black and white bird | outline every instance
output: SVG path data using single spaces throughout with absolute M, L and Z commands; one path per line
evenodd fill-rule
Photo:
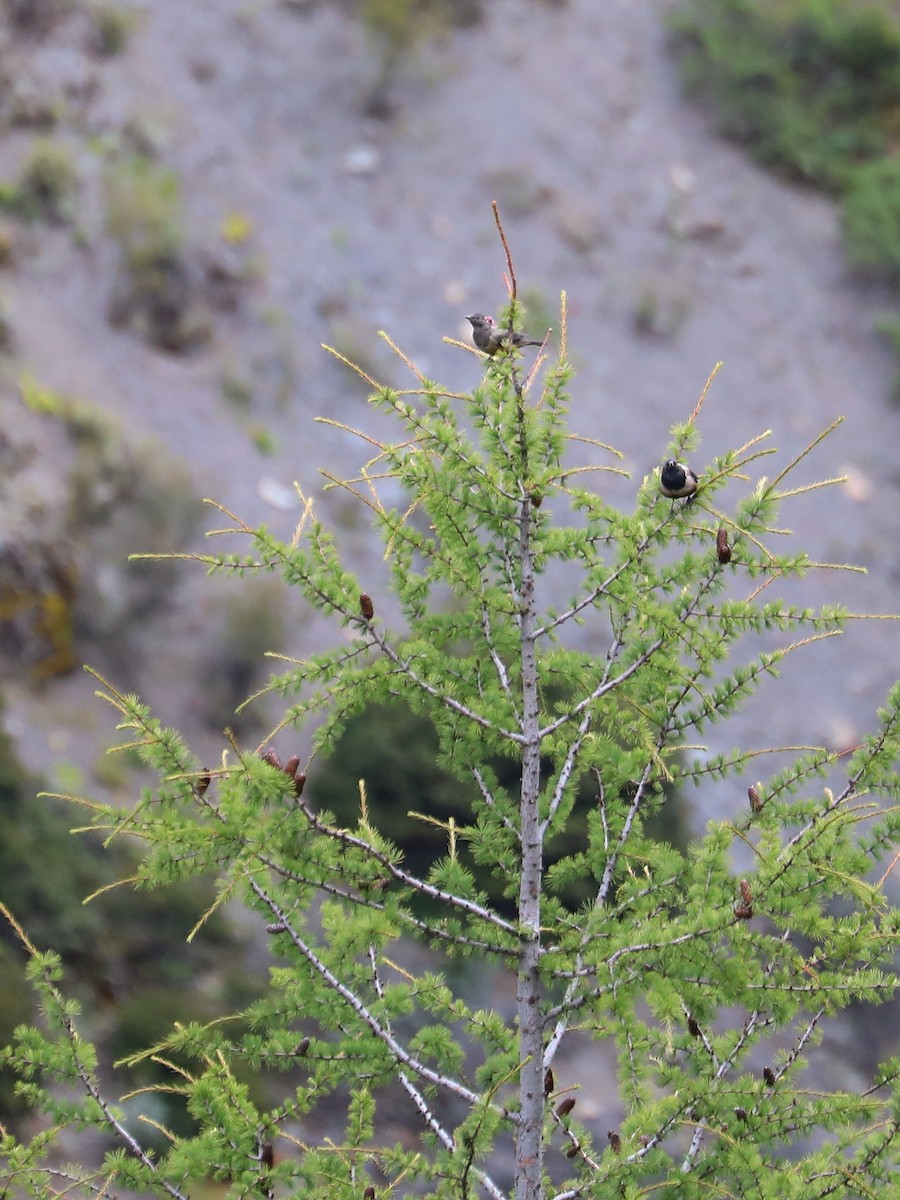
M 674 460 L 669 460 L 663 464 L 660 474 L 660 490 L 663 495 L 671 499 L 684 498 L 689 500 L 697 490 L 698 484 L 698 478 L 691 468 Z
M 538 346 L 543 345 L 541 341 L 527 338 L 523 333 L 499 328 L 492 316 L 476 313 L 466 317 L 473 327 L 473 341 L 477 348 L 492 357 L 503 346 L 510 346 L 518 348 L 531 345 Z

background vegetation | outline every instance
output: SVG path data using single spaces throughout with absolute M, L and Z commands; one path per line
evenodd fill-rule
M 676 7 L 671 22 L 686 84 L 690 92 L 710 105 L 723 132 L 741 142 L 761 162 L 792 179 L 826 189 L 840 196 L 847 259 L 853 267 L 888 285 L 893 296 L 900 278 L 900 165 L 896 156 L 900 137 L 900 14 L 895 4 L 861 0 L 688 0 Z M 892 336 L 897 318 L 886 314 L 881 325 Z

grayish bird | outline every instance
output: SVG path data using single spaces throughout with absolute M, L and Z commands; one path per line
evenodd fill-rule
M 503 346 L 508 347 L 540 346 L 544 343 L 538 340 L 530 339 L 521 333 L 499 328 L 492 316 L 479 313 L 465 317 L 473 326 L 473 341 L 477 348 L 491 357 Z

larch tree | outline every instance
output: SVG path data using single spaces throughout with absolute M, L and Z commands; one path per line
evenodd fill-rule
M 592 469 L 567 464 L 569 368 L 564 297 L 556 355 L 501 346 L 470 395 L 453 394 L 424 376 L 396 345 L 413 385 L 403 392 L 369 379 L 371 402 L 397 422 L 396 442 L 361 435 L 367 460 L 355 478 L 336 481 L 359 501 L 384 547 L 393 592 L 390 603 L 351 571 L 310 500 L 298 491 L 299 522 L 290 542 L 226 514 L 248 551 L 194 556 L 214 572 L 275 572 L 347 635 L 302 661 L 284 661 L 266 690 L 284 699 L 278 730 L 304 748 L 302 763 L 226 737 L 221 762 L 210 769 L 139 701 L 100 680 L 126 738 L 159 778 L 128 807 L 89 802 L 93 826 L 144 845 L 138 887 L 213 872 L 219 905 L 236 899 L 259 915 L 275 959 L 264 995 L 233 1020 L 181 1025 L 145 1052 L 169 1071 L 161 1090 L 181 1097 L 195 1124 L 191 1136 L 125 1118 L 114 1076 L 86 1037 L 54 956 L 29 946 L 26 914 L 14 914 L 43 1010 L 40 1027 L 21 1028 L 3 1057 L 41 1121 L 0 1143 L 4 1197 L 199 1196 L 202 1181 L 221 1181 L 225 1195 L 361 1200 L 391 1195 L 530 1200 L 651 1196 L 796 1200 L 896 1195 L 900 1147 L 900 1062 L 887 1063 L 862 1093 L 809 1087 L 802 1076 L 831 1020 L 852 1002 L 883 1003 L 893 994 L 899 916 L 884 888 L 898 854 L 900 687 L 894 689 L 861 745 L 842 757 L 824 748 L 742 747 L 714 756 L 696 753 L 707 728 L 731 716 L 784 659 L 841 630 L 847 612 L 798 606 L 777 595 L 793 577 L 824 569 L 775 528 L 780 508 L 801 493 L 836 481 L 794 484 L 793 473 L 822 439 L 766 478 L 757 469 L 774 451 L 767 432 L 701 466 L 694 497 L 663 497 L 658 470 L 637 485 L 628 512 L 608 502 L 598 481 L 618 466 L 614 450 L 591 438 Z M 362 779 L 355 821 L 342 822 L 310 801 L 317 761 L 334 747 L 349 716 L 398 699 L 435 728 L 441 765 L 473 796 L 466 820 L 444 822 L 445 852 L 423 873 L 409 870 L 387 824 L 371 820 Z M 648 822 L 686 787 L 715 788 L 750 771 L 766 778 L 685 849 L 649 830 Z M 616 1050 L 609 1084 L 622 1119 L 606 1130 L 579 1116 L 578 1081 L 556 1080 L 556 1056 L 576 1036 Z M 515 1018 L 473 1002 L 467 980 L 487 966 L 515 977 Z M 68 1162 L 56 1146 L 89 1128 L 109 1139 L 103 1159 Z M 548 844 L 574 821 L 586 782 L 593 794 L 577 849 L 551 861 Z M 697 453 L 704 391 L 689 419 L 673 428 L 666 460 Z M 316 1136 L 316 1112 L 337 1102 L 344 1115 L 342 1136 Z M 521 325 L 512 260 L 506 250 L 511 300 L 500 324 Z M 590 619 L 604 651 L 586 652 L 575 626 Z M 571 903 L 571 883 L 589 881 L 589 900 Z M 716 500 L 729 482 L 741 493 L 728 510 Z M 403 946 L 427 948 L 410 966 Z M 778 636 L 761 652 L 754 634 Z M 766 777 L 766 753 L 782 765 Z

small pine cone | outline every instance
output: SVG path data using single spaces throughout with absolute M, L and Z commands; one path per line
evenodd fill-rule
M 271 923 L 266 925 L 266 932 L 270 934 L 276 934 L 287 931 L 287 925 L 282 921 Z
M 268 748 L 260 754 L 260 758 L 272 766 L 279 770 L 284 770 L 280 757 L 274 749 Z
M 285 774 L 293 779 L 300 765 L 300 756 L 294 755 L 285 763 L 283 769 Z
M 691 1035 L 696 1038 L 701 1036 L 701 1028 L 696 1018 L 691 1015 L 688 1017 L 687 1024 L 688 1029 Z
M 305 773 L 301 772 L 297 772 L 294 777 L 294 781 L 295 795 L 298 797 L 302 795 L 307 777 Z
M 607 1135 L 612 1151 L 617 1154 L 621 1152 L 621 1137 L 617 1130 L 608 1130 Z
M 536 509 L 540 507 L 543 502 L 543 495 L 538 492 L 534 491 L 530 493 L 530 499 L 532 506 Z
M 293 1052 L 295 1057 L 302 1058 L 306 1056 L 309 1050 L 310 1044 L 310 1040 L 308 1037 L 304 1037 L 295 1048 Z
M 760 786 L 758 783 L 748 787 L 748 797 L 752 813 L 757 814 L 762 811 L 764 806 L 762 800 L 760 790 Z
M 752 918 L 753 914 L 753 894 L 748 881 L 745 879 L 741 879 L 739 884 L 741 900 L 734 906 L 734 913 L 737 918 L 743 920 L 748 920 Z
M 375 1190 L 373 1186 L 369 1185 L 364 1189 L 363 1196 L 363 1200 L 375 1200 Z
M 763 1077 L 766 1084 L 770 1087 L 776 1086 L 776 1078 L 774 1073 L 771 1068 L 767 1066 L 763 1070 Z
M 745 1122 L 748 1118 L 747 1110 L 740 1106 L 736 1106 L 734 1110 L 735 1116 L 740 1120 Z
M 565 1154 L 568 1159 L 574 1159 L 579 1153 L 579 1145 L 572 1145 Z
M 271 1169 L 274 1165 L 275 1158 L 274 1153 L 274 1147 L 272 1141 L 262 1141 L 259 1146 L 259 1159 L 262 1166 L 267 1169 Z
M 544 1081 L 544 1096 L 549 1097 L 555 1089 L 555 1080 L 552 1068 L 548 1067 L 545 1072 Z
M 371 597 L 365 593 L 360 593 L 359 598 L 359 606 L 362 617 L 367 621 L 371 621 L 374 616 L 374 606 Z
M 556 1115 L 561 1118 L 566 1116 L 572 1111 L 575 1106 L 576 1101 L 574 1097 L 570 1096 L 561 1101 L 556 1108 Z
M 212 776 L 209 768 L 204 768 L 202 773 L 198 778 L 195 785 L 195 792 L 198 797 L 203 797 L 207 791 L 210 785 Z
M 728 541 L 727 531 L 724 527 L 720 527 L 717 532 L 716 539 L 716 543 L 717 555 L 719 562 L 724 564 L 731 561 L 732 553 L 732 549 Z

